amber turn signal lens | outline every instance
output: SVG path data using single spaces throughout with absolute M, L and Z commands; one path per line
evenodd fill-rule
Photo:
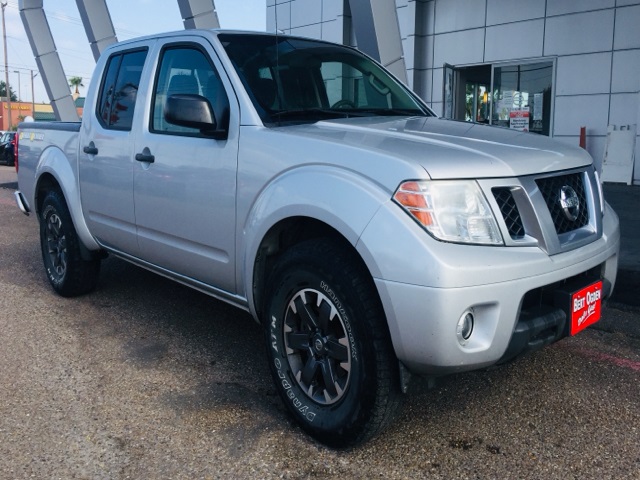
M 424 226 L 429 226 L 433 224 L 433 218 L 429 210 L 425 197 L 417 182 L 405 182 L 399 187 L 394 196 L 395 201 L 401 205 Z

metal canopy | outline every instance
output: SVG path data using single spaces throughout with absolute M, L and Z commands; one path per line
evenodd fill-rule
M 106 0 L 76 0 L 77 5 L 94 58 L 96 62 L 105 48 L 113 43 L 117 43 L 117 39 L 113 25 L 106 2 Z
M 407 75 L 403 52 L 402 42 L 395 1 L 386 0 L 349 0 L 352 17 L 352 23 L 359 49 L 376 59 L 394 74 L 398 79 L 407 85 Z
M 203 28 L 205 29 L 220 28 L 219 21 L 213 0 L 178 0 L 178 2 L 185 29 Z
M 57 119 L 63 121 L 79 121 L 79 119 L 62 64 L 59 57 L 43 7 L 43 0 L 19 0 L 19 9 L 21 18 L 48 96 Z

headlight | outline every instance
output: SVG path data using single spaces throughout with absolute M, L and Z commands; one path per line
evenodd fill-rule
M 492 245 L 502 245 L 503 241 L 494 216 L 476 181 L 468 180 L 458 181 L 408 181 L 401 184 L 395 192 L 393 199 L 401 206 L 433 236 L 438 239 L 450 242 Z

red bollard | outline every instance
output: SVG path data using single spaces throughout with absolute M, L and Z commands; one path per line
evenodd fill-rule
M 586 128 L 587 127 L 584 126 L 580 127 L 580 133 L 579 146 L 584 149 L 586 149 Z

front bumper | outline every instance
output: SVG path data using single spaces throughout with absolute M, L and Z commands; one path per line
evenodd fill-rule
M 405 283 L 385 276 L 385 271 L 374 271 L 374 279 L 383 304 L 397 357 L 413 373 L 439 375 L 487 367 L 514 357 L 521 353 L 552 343 L 566 334 L 564 315 L 553 300 L 555 291 L 568 283 L 588 284 L 599 279 L 603 280 L 605 298 L 611 294 L 616 278 L 620 237 L 617 215 L 608 207 L 603 218 L 603 234 L 599 239 L 574 250 L 550 256 L 541 249 L 524 247 L 481 247 L 447 244 L 410 238 L 401 250 L 403 255 L 396 254 L 392 273 L 404 270 L 414 281 L 422 275 L 422 282 Z M 458 340 L 456 329 L 459 319 L 468 311 L 473 312 L 475 323 L 472 335 L 464 346 Z M 391 247 L 378 245 L 378 252 L 361 251 L 365 259 L 377 259 L 378 266 L 390 259 L 391 252 L 400 249 L 397 243 Z M 375 245 L 374 237 L 383 238 L 373 223 L 363 237 L 361 247 L 367 241 Z M 397 226 L 395 232 L 403 231 Z

